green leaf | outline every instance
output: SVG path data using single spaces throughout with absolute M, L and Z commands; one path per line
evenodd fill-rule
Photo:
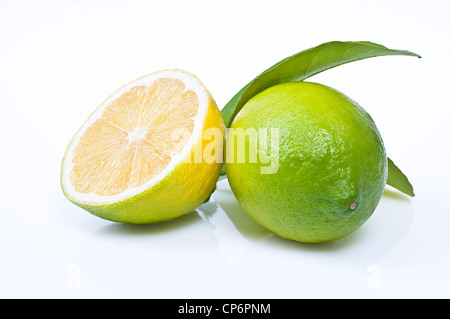
M 334 41 L 322 44 L 316 47 L 305 50 L 286 58 L 282 60 L 263 72 L 241 89 L 225 106 L 221 112 L 226 126 L 229 128 L 233 120 L 245 103 L 257 94 L 270 87 L 277 84 L 294 81 L 301 81 L 306 79 L 321 72 L 343 64 L 368 58 L 380 56 L 397 55 L 411 56 L 421 58 L 418 54 L 409 51 L 388 49 L 384 46 L 367 41 L 351 42 L 346 42 Z M 413 188 L 407 178 L 395 164 L 388 158 L 388 179 L 387 183 L 410 196 L 414 196 Z M 223 167 L 221 176 L 225 176 L 225 171 Z
M 221 171 L 220 175 L 219 180 L 221 180 L 221 177 L 226 175 L 225 166 L 226 165 L 223 165 Z
M 413 187 L 406 176 L 402 173 L 402 172 L 393 162 L 389 157 L 388 160 L 388 177 L 387 184 L 412 197 L 416 196 L 415 195 L 413 191 Z
M 246 102 L 255 95 L 272 86 L 278 84 L 293 81 L 301 81 L 321 72 L 340 65 L 355 61 L 377 56 L 396 55 L 400 55 L 421 57 L 415 53 L 403 50 L 393 50 L 381 45 L 365 41 L 355 42 L 346 42 L 335 41 L 325 43 L 313 48 L 302 51 L 283 60 L 277 63 L 259 75 L 239 91 L 225 106 L 221 112 L 227 127 L 230 126 L 234 118 Z

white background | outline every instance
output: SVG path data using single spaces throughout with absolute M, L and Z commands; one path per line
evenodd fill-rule
M 53 298 L 322 298 L 450 298 L 450 244 L 449 129 L 450 107 L 449 103 L 450 1 L 234 1 L 2 1 L 0 5 L 0 179 L 0 297 Z M 59 185 L 60 163 L 68 142 L 90 113 L 117 88 L 138 77 L 161 69 L 180 68 L 197 75 L 211 92 L 220 108 L 244 85 L 263 70 L 289 55 L 331 40 L 371 41 L 395 49 L 406 49 L 422 55 L 422 59 L 410 57 L 379 57 L 338 67 L 309 79 L 334 87 L 357 101 L 372 115 L 383 137 L 388 154 L 407 175 L 415 188 L 416 197 L 411 199 L 388 187 L 373 216 L 354 234 L 330 244 L 308 245 L 282 239 L 270 233 L 247 217 L 234 198 L 226 183 L 222 183 L 209 202 L 183 218 L 162 224 L 138 226 L 119 224 L 100 219 L 71 204 L 63 195 Z

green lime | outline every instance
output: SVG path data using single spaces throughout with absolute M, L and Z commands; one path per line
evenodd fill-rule
M 307 82 L 293 82 L 274 86 L 253 97 L 236 116 L 227 135 L 226 172 L 232 191 L 248 215 L 266 228 L 282 237 L 306 243 L 328 242 L 344 237 L 357 229 L 372 215 L 382 195 L 387 179 L 387 160 L 384 145 L 375 123 L 367 112 L 355 102 L 336 90 L 320 84 Z

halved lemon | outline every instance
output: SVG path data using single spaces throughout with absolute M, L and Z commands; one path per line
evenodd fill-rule
M 75 135 L 68 146 L 62 162 L 61 175 L 61 186 L 66 197 L 75 204 L 102 218 L 114 221 L 128 223 L 151 223 L 169 220 L 191 212 L 204 202 L 214 189 L 221 170 L 225 126 L 220 112 L 212 96 L 196 76 L 180 70 L 165 70 L 147 75 L 129 83 L 118 90 L 99 106 Z

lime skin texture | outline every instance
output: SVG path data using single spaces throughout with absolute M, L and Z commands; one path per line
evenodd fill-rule
M 226 143 L 234 143 L 236 153 L 247 150 L 244 163 L 234 160 L 225 162 L 228 181 L 235 196 L 247 214 L 260 224 L 281 237 L 305 243 L 330 242 L 348 235 L 363 225 L 372 214 L 380 201 L 387 179 L 387 156 L 381 136 L 372 118 L 362 107 L 339 91 L 321 84 L 301 81 L 286 83 L 273 86 L 258 94 L 248 101 L 232 122 L 231 129 L 245 129 L 253 128 L 259 131 L 270 132 L 273 128 L 278 130 L 278 143 L 270 144 L 265 151 L 269 152 L 278 150 L 278 169 L 272 174 L 262 174 L 261 168 L 268 166 L 267 162 L 249 160 L 250 148 L 254 147 L 261 151 L 258 139 L 247 139 L 245 149 L 239 149 L 236 136 L 228 134 Z

